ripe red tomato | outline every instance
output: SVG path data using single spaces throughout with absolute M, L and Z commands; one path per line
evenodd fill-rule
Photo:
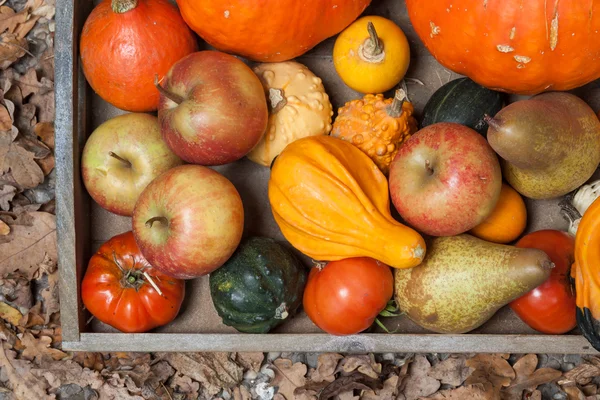
M 169 277 L 154 269 L 142 255 L 135 241 L 133 233 L 130 231 L 114 237 L 104 243 L 90 261 L 82 283 L 82 299 L 85 306 L 97 319 L 123 332 L 134 333 L 144 332 L 170 322 L 177 316 L 184 297 L 185 288 L 184 281 Z M 161 292 L 157 291 L 149 281 L 144 272 L 148 275 Z
M 371 258 L 351 258 L 330 262 L 322 268 L 316 267 L 311 269 L 303 298 L 303 307 L 310 319 L 321 329 L 333 335 L 348 335 L 358 333 L 370 327 L 380 312 L 385 308 L 393 293 L 393 274 L 388 266 Z
M 554 230 L 540 230 L 527 235 L 517 242 L 516 247 L 540 249 L 547 253 L 555 265 L 550 277 L 546 282 L 511 303 L 510 306 L 521 319 L 535 330 L 548 334 L 560 334 L 568 332 L 576 326 L 576 298 L 570 279 L 570 269 L 574 259 L 574 250 L 575 242 L 574 238 L 565 232 Z

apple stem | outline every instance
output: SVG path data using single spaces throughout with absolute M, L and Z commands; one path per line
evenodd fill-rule
M 372 43 L 372 47 L 370 47 L 369 52 L 371 56 L 376 56 L 382 53 L 383 50 L 378 36 L 375 28 L 372 22 L 369 21 L 367 25 L 367 29 L 369 34 L 371 43 Z
M 403 111 L 402 107 L 407 98 L 406 92 L 402 89 L 397 89 L 392 104 L 388 107 L 387 112 L 388 115 L 393 118 L 398 118 L 402 115 Z
M 154 83 L 155 86 L 159 92 L 161 94 L 179 105 L 180 104 L 185 100 L 183 97 L 177 94 L 171 92 L 162 87 L 159 82 L 158 78 L 158 74 L 155 74 L 155 78 Z
M 167 218 L 166 217 L 158 216 L 157 217 L 153 217 L 146 221 L 145 226 L 151 229 L 155 221 L 156 222 L 160 222 L 162 225 L 167 226 L 169 225 L 169 222 Z
M 426 160 L 425 162 L 425 166 L 427 170 L 427 171 L 430 176 L 434 174 L 434 170 L 431 166 L 431 164 L 429 160 Z
M 500 121 L 492 117 L 487 114 L 484 114 L 484 121 L 491 127 L 496 130 L 500 130 L 501 128 L 501 126 Z
M 127 167 L 131 168 L 132 166 L 131 162 L 121 157 L 115 153 L 111 151 L 109 152 L 109 156 L 110 156 L 122 162 L 127 165 Z

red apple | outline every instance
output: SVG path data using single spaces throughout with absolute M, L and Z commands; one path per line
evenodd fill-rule
M 259 79 L 249 67 L 236 57 L 218 51 L 203 51 L 190 54 L 173 65 L 161 86 L 156 85 L 161 93 L 158 111 L 158 115 L 164 140 L 174 152 L 187 162 L 202 165 L 220 165 L 235 161 L 245 156 L 261 139 L 267 127 L 268 111 L 264 90 Z
M 242 202 L 238 192 L 232 183 L 219 173 L 209 168 L 195 165 L 183 165 L 167 171 L 150 183 L 140 196 L 134 210 L 132 225 L 136 241 L 143 255 L 154 267 L 167 275 L 180 279 L 189 279 L 208 274 L 218 268 L 231 256 L 241 240 L 244 222 L 244 214 Z
M 483 137 L 472 129 L 456 123 L 437 123 L 421 129 L 402 145 L 391 165 L 390 174 L 390 190 L 393 203 L 402 218 L 416 229 L 426 234 L 434 236 L 452 236 L 468 231 L 483 221 L 493 210 L 499 198 L 502 182 L 501 169 L 496 155 Z
M 162 139 L 159 124 L 157 118 L 148 114 L 132 113 L 113 118 L 100 125 L 89 137 L 84 148 L 81 161 L 82 177 L 85 187 L 93 199 L 102 207 L 113 213 L 126 216 L 131 216 L 136 202 L 140 194 L 151 181 L 162 173 L 171 168 L 183 164 L 182 160 L 172 152 Z

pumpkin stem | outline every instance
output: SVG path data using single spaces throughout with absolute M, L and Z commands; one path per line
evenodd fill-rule
M 137 7 L 138 3 L 138 0 L 112 0 L 111 5 L 113 12 L 120 14 L 127 12 Z
M 155 74 L 155 78 L 154 83 L 155 86 L 159 92 L 161 94 L 179 105 L 180 104 L 185 100 L 183 97 L 177 94 L 171 92 L 162 87 L 159 82 L 158 78 L 158 74 Z
M 132 166 L 131 162 L 121 157 L 115 153 L 111 151 L 109 152 L 109 156 L 110 156 L 122 162 L 129 168 L 133 167 Z
M 365 61 L 373 63 L 378 63 L 383 61 L 385 57 L 385 53 L 384 51 L 383 44 L 379 38 L 372 22 L 368 22 L 367 27 L 368 32 L 369 36 L 359 47 L 358 51 L 359 57 Z
M 156 216 L 158 217 L 153 217 L 146 221 L 145 226 L 151 229 L 154 223 L 155 222 L 159 222 L 166 227 L 169 225 L 169 222 L 167 218 L 162 216 Z
M 388 107 L 387 112 L 388 115 L 393 118 L 398 118 L 402 115 L 403 111 L 402 107 L 405 101 L 407 101 L 407 97 L 406 92 L 402 89 L 397 89 L 392 104 Z
M 283 89 L 269 88 L 269 98 L 271 110 L 271 113 L 274 114 L 281 110 L 287 104 L 287 100 L 285 97 L 285 93 Z
M 484 121 L 491 127 L 496 130 L 500 130 L 501 129 L 501 125 L 500 121 L 492 117 L 487 114 L 484 114 Z

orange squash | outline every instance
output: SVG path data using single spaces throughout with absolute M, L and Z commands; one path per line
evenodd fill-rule
M 322 0 L 206 0 L 176 0 L 182 15 L 187 24 L 207 42 L 219 50 L 237 54 L 256 61 L 267 62 L 286 61 L 301 55 L 322 41 L 340 32 L 359 16 L 366 7 L 370 4 L 371 0 L 346 0 L 342 1 Z
M 407 99 L 405 92 L 399 88 L 396 92 L 394 99 L 384 99 L 383 94 L 368 94 L 361 99 L 350 101 L 340 108 L 332 130 L 332 136 L 351 142 L 369 156 L 387 177 L 390 165 L 402 143 L 417 131 L 417 122 L 413 116 L 414 107 Z
M 103 99 L 114 106 L 123 110 L 134 112 L 145 112 L 154 111 L 158 108 L 159 93 L 154 84 L 155 74 L 161 79 L 176 61 L 197 50 L 197 43 L 193 34 L 184 22 L 176 7 L 167 0 L 104 0 L 93 9 L 86 21 L 81 34 L 80 48 L 81 62 L 86 79 L 94 91 Z
M 594 348 L 600 351 L 600 335 L 597 327 L 600 320 L 600 199 L 596 199 L 585 212 L 579 224 L 576 235 L 575 244 L 575 260 L 570 274 L 575 279 L 577 314 L 577 323 L 582 333 Z
M 330 136 L 315 136 L 300 139 L 288 145 L 274 162 L 268 186 L 269 199 L 275 219 L 286 239 L 297 249 L 316 260 L 332 261 L 355 257 L 370 257 L 396 268 L 411 268 L 419 265 L 424 257 L 426 248 L 424 240 L 416 231 L 394 220 L 390 213 L 388 186 L 386 178 L 369 157 L 352 144 Z
M 442 65 L 491 89 L 524 94 L 534 94 L 544 91 L 563 91 L 581 86 L 600 77 L 600 14 L 597 9 L 599 4 L 596 0 L 549 1 L 545 0 L 505 0 L 501 1 L 483 0 L 406 0 L 407 11 L 413 27 L 427 48 Z

